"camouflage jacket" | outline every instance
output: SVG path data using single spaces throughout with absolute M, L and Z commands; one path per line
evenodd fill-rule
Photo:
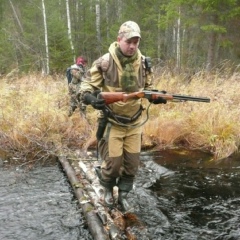
M 120 81 L 122 74 L 123 70 L 121 65 L 115 53 L 115 48 L 118 47 L 118 43 L 114 41 L 109 48 L 109 52 L 104 55 L 95 61 L 92 66 L 88 71 L 86 75 L 86 79 L 82 83 L 79 91 L 83 97 L 85 92 L 92 92 L 99 89 L 104 92 L 118 92 L 122 91 Z M 144 89 L 152 90 L 153 75 L 152 71 L 146 68 L 145 63 L 145 57 L 141 53 L 138 49 L 138 58 L 133 64 L 135 70 L 138 77 L 138 87 L 140 92 Z M 140 99 L 133 99 L 126 102 L 119 101 L 109 105 L 111 109 L 115 114 L 128 117 L 132 117 L 140 108 L 142 100 Z

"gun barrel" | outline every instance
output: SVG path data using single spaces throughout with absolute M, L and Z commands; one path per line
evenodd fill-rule
M 205 102 L 210 102 L 210 98 L 204 97 L 186 96 L 188 95 L 173 95 L 173 99 L 175 99 L 185 101 L 190 101 Z

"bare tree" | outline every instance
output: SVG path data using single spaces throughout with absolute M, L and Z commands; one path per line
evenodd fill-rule
M 44 68 L 42 70 L 43 73 L 48 75 L 50 71 L 49 68 L 49 54 L 48 37 L 47 24 L 46 17 L 45 4 L 44 0 L 42 0 L 42 10 L 44 22 L 44 28 L 45 44 L 46 60 L 47 61 L 43 61 L 44 65 L 43 63 Z
M 74 54 L 75 52 L 73 43 L 72 39 L 71 24 L 70 12 L 69 7 L 69 2 L 70 1 L 66 0 L 66 5 L 67 21 L 68 37 L 70 44 L 71 49 L 74 55 L 73 61 L 75 61 L 75 54 Z
M 106 32 L 107 42 L 109 39 L 109 23 L 110 25 L 109 18 L 109 14 L 110 12 L 108 0 L 106 2 L 106 21 L 107 25 L 106 29 L 107 27 Z
M 158 27 L 158 31 L 157 38 L 158 39 L 157 43 L 158 41 L 157 46 L 157 56 L 160 60 L 161 52 L 161 35 L 159 25 Z M 158 17 L 158 22 L 160 22 L 161 16 L 161 14 L 159 10 Z
M 176 54 L 177 66 L 176 64 L 177 71 L 180 71 L 181 65 L 181 53 L 180 49 L 181 51 L 180 45 L 181 47 L 181 39 L 180 35 L 181 23 L 181 15 L 180 6 L 179 9 L 179 16 L 177 22 L 177 33 L 176 48 Z
M 98 51 L 101 52 L 101 39 L 100 24 L 100 1 L 98 0 L 96 0 L 96 6 L 95 4 L 96 14 L 96 27 L 97 37 L 98 47 Z
M 115 16 L 119 19 L 122 19 L 123 3 L 123 1 L 121 0 L 117 0 L 117 16 Z
M 18 16 L 13 4 L 11 0 L 9 0 L 9 2 L 13 11 L 14 16 L 16 20 L 21 31 L 22 34 L 23 32 L 23 28 Z
M 209 39 L 208 46 L 207 60 L 206 69 L 207 71 L 211 71 L 214 65 L 215 61 L 216 50 L 217 40 L 217 35 L 220 33 L 217 33 L 214 29 L 210 31 L 209 30 L 208 37 L 208 41 Z M 212 17 L 211 15 L 212 21 L 215 24 L 213 25 L 218 25 L 218 19 L 217 15 L 214 15 L 214 13 Z

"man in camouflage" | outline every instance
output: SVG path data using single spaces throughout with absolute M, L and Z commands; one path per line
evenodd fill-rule
M 72 78 L 70 83 L 69 83 L 68 87 L 70 98 L 70 105 L 68 114 L 69 118 L 77 108 L 78 107 L 82 116 L 85 116 L 86 112 L 86 104 L 85 104 L 80 101 L 79 100 L 79 96 L 76 94 L 79 92 L 80 86 L 84 77 L 85 73 L 85 68 L 83 64 L 75 64 L 71 66 L 71 74 Z
M 95 109 L 102 110 L 105 114 L 107 108 L 108 114 L 102 115 L 105 117 L 99 119 L 99 127 L 104 127 L 103 123 L 107 118 L 107 123 L 102 135 L 97 135 L 99 141 L 98 148 L 102 161 L 101 168 L 96 168 L 96 172 L 99 178 L 100 183 L 104 188 L 104 202 L 106 206 L 111 207 L 116 203 L 113 194 L 113 187 L 118 186 L 118 202 L 124 212 L 133 210 L 128 198 L 128 194 L 133 188 L 133 182 L 139 166 L 141 146 L 142 124 L 142 118 L 141 114 L 143 110 L 141 99 L 132 99 L 125 102 L 120 101 L 106 106 L 104 99 L 98 99 L 96 95 L 96 90 L 100 90 L 104 92 L 132 92 L 152 89 L 153 74 L 151 68 L 146 67 L 145 60 L 147 59 L 141 53 L 138 48 L 141 38 L 140 29 L 137 23 L 131 21 L 127 21 L 121 25 L 117 37 L 117 41 L 112 43 L 109 48 L 109 52 L 104 55 L 95 61 L 87 73 L 86 80 L 82 84 L 80 88 L 81 98 L 87 104 L 91 104 Z M 153 102 L 156 103 L 167 103 L 162 98 Z

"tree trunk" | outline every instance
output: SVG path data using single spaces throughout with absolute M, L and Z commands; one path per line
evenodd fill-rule
M 209 43 L 208 47 L 207 64 L 206 69 L 208 72 L 211 71 L 214 65 L 215 61 L 215 53 L 216 45 L 217 33 L 213 31 L 210 33 L 209 34 Z
M 67 22 L 68 38 L 69 40 L 71 49 L 74 56 L 73 55 L 73 60 L 75 63 L 75 55 L 74 51 L 75 52 L 73 43 L 72 39 L 71 24 L 70 12 L 69 7 L 69 2 L 70 1 L 66 0 L 66 6 Z
M 217 33 L 213 28 L 209 33 L 209 40 L 208 49 L 207 60 L 207 64 L 206 69 L 208 72 L 212 70 L 214 66 L 215 62 L 215 55 L 217 39 Z M 213 25 L 217 25 L 218 23 L 218 17 L 215 13 L 215 15 L 211 16 Z
M 176 38 L 177 36 L 176 47 L 176 58 L 177 62 L 176 66 L 178 73 L 180 72 L 181 64 L 181 46 L 180 48 L 181 44 L 180 32 L 181 26 L 181 21 L 180 16 L 181 12 L 180 11 L 180 6 L 179 9 L 179 16 L 177 22 L 177 34 Z
M 109 4 L 107 0 L 106 2 L 106 26 L 107 24 L 106 30 L 106 34 L 107 42 L 109 42 L 109 32 L 110 34 L 109 27 L 110 24 L 109 19 L 109 12 L 110 14 Z
M 23 28 L 21 23 L 18 17 L 17 13 L 11 0 L 9 0 L 9 2 L 13 11 L 14 16 L 16 20 L 21 31 L 22 34 L 23 32 Z
M 117 0 L 116 2 L 117 6 L 117 10 L 116 15 L 117 19 L 121 20 L 122 18 L 123 13 L 122 15 L 123 12 L 123 1 L 121 0 Z
M 76 177 L 74 169 L 72 168 L 65 156 L 59 156 L 59 161 L 60 161 L 67 176 L 72 186 L 76 196 L 81 206 L 87 222 L 90 231 L 94 239 L 95 240 L 109 240 L 109 238 L 105 230 L 104 229 L 102 224 L 100 220 L 96 214 L 93 206 L 90 202 L 90 200 L 87 196 L 83 189 L 82 183 L 80 183 L 77 177 Z
M 158 28 L 158 33 L 157 37 L 158 41 L 157 48 L 157 57 L 160 61 L 161 59 L 160 60 L 161 57 L 161 53 L 162 55 L 161 50 L 161 33 L 159 25 Z M 158 22 L 157 20 L 158 24 L 161 20 L 161 14 L 159 10 L 158 17 Z
M 48 41 L 48 37 L 47 24 L 46 17 L 45 4 L 44 0 L 42 0 L 42 9 L 44 24 L 44 28 L 45 44 L 45 50 L 46 58 L 45 62 L 43 59 L 43 70 L 42 70 L 44 74 L 48 75 L 50 71 L 49 66 L 49 52 Z
M 96 0 L 96 6 L 95 4 L 96 12 L 96 25 L 97 41 L 98 45 L 97 46 L 99 47 L 97 47 L 100 55 L 101 53 L 101 38 L 100 23 L 100 4 L 99 0 Z
M 79 201 L 82 207 L 84 214 L 86 217 L 89 229 L 95 239 L 102 239 L 104 240 L 106 236 L 112 240 L 121 240 L 126 239 L 131 240 L 135 240 L 137 239 L 136 235 L 141 235 L 146 233 L 146 228 L 137 217 L 134 213 L 126 213 L 124 214 L 116 208 L 110 209 L 104 206 L 102 202 L 104 190 L 102 186 L 99 183 L 99 181 L 94 171 L 95 163 L 88 161 L 86 165 L 80 158 L 74 159 L 68 159 L 64 156 L 58 156 L 59 159 L 75 192 L 75 194 Z M 113 193 L 116 200 L 118 196 L 118 188 L 114 186 Z M 93 220 L 89 219 L 88 215 L 91 211 Z M 99 230 L 96 232 L 95 228 Z

